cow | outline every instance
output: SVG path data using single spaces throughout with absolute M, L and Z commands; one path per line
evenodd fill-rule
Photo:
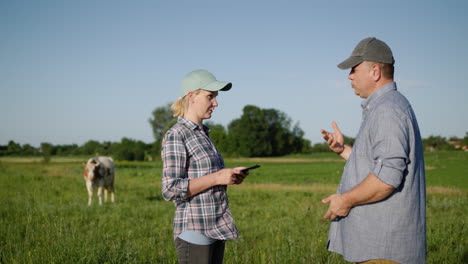
M 102 205 L 102 191 L 104 188 L 104 199 L 107 203 L 107 195 L 109 190 L 111 193 L 111 201 L 114 202 L 114 189 L 115 167 L 112 157 L 93 157 L 95 158 L 90 158 L 87 162 L 83 162 L 84 168 L 83 176 L 85 180 L 88 193 L 88 206 L 91 206 L 92 201 L 93 191 L 97 186 L 98 190 L 97 194 L 99 201 L 99 205 Z

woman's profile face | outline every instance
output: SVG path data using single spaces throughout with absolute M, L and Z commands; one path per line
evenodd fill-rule
M 191 104 L 191 108 L 195 115 L 201 120 L 207 119 L 211 118 L 214 108 L 218 106 L 218 103 L 216 98 L 218 94 L 218 92 L 217 91 L 213 92 L 212 91 L 200 90 L 200 92 L 198 93 L 194 93 L 192 94 L 192 98 L 190 100 Z

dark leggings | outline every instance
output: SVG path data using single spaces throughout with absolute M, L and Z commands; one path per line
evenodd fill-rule
M 178 259 L 178 264 L 222 264 L 224 255 L 225 241 L 219 240 L 212 244 L 208 245 L 198 245 L 187 242 L 179 238 L 176 238 L 175 243 L 177 251 Z

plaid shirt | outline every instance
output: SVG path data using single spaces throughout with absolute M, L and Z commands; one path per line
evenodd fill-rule
M 204 124 L 202 128 L 189 120 L 179 117 L 177 122 L 165 135 L 162 145 L 163 174 L 162 181 L 162 194 L 165 200 L 174 202 L 176 209 L 174 219 L 174 239 L 185 230 L 194 230 L 210 238 L 221 240 L 226 240 L 238 238 L 239 234 L 228 206 L 227 185 L 220 185 L 212 187 L 191 197 L 187 197 L 188 184 L 190 180 L 219 171 L 225 167 L 223 158 L 209 137 L 209 129 Z

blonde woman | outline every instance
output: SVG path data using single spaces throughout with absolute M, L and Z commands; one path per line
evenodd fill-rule
M 196 70 L 186 75 L 182 82 L 181 97 L 172 105 L 173 115 L 178 117 L 178 121 L 165 135 L 162 145 L 163 174 L 162 181 L 162 193 L 165 200 L 174 202 L 176 209 L 174 220 L 174 237 L 179 263 L 222 263 L 224 255 L 225 241 L 238 238 L 239 234 L 230 211 L 226 192 L 227 185 L 240 184 L 248 173 L 241 172 L 246 167 L 225 168 L 224 161 L 221 155 L 209 136 L 209 128 L 203 125 L 203 120 L 211 118 L 213 111 L 218 105 L 217 101 L 218 91 L 229 91 L 233 84 L 219 81 L 209 72 L 205 70 Z

